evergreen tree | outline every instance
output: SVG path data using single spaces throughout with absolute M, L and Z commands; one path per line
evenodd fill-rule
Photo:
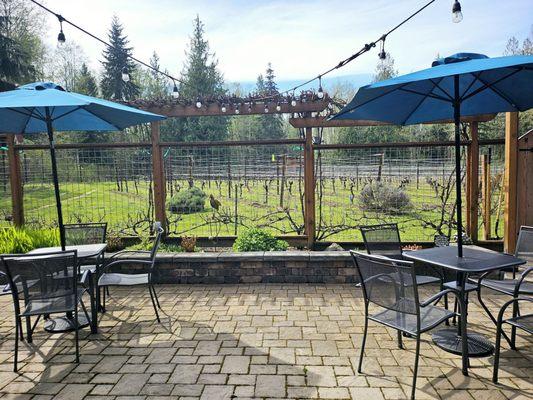
M 279 114 L 268 114 L 266 115 L 262 115 L 256 116 L 257 124 L 255 135 L 254 138 L 259 139 L 275 139 L 284 138 L 286 135 L 283 124 L 283 117 Z M 270 63 L 268 63 L 265 76 L 261 75 L 258 77 L 256 90 L 260 97 L 274 96 L 279 93 L 275 79 L 274 71 Z M 276 106 L 274 104 L 270 104 L 271 108 Z
M 161 74 L 153 70 L 146 69 L 138 70 L 137 76 L 140 89 L 140 97 L 144 99 L 160 99 L 168 96 L 169 92 L 168 79 Z M 161 70 L 159 55 L 154 51 L 149 62 L 152 67 L 158 70 Z
M 74 91 L 83 94 L 90 96 L 98 96 L 99 91 L 96 79 L 90 71 L 85 63 L 83 63 L 80 69 L 79 74 L 77 80 L 74 85 Z
M 394 60 L 389 53 L 386 53 L 386 58 L 379 61 L 376 67 L 375 75 L 373 77 L 373 82 L 377 82 L 391 78 L 397 76 L 398 72 L 394 67 Z
M 225 95 L 223 75 L 218 71 L 218 62 L 215 57 L 210 51 L 209 44 L 205 37 L 204 25 L 198 15 L 192 24 L 194 28 L 186 54 L 187 58 L 181 76 L 182 83 L 179 88 L 181 97 L 190 100 L 195 103 L 197 98 L 201 99 L 214 98 Z M 228 117 L 190 117 L 192 118 L 175 119 L 165 124 L 162 133 L 166 139 L 192 141 L 198 140 L 207 141 L 223 140 L 227 137 L 228 127 Z M 179 132 L 179 138 L 175 137 L 176 132 Z
M 117 17 L 115 16 L 112 21 L 111 27 L 108 34 L 109 42 L 113 47 L 106 47 L 103 53 L 104 59 L 102 63 L 104 69 L 101 84 L 101 89 L 103 97 L 110 99 L 129 100 L 138 96 L 139 92 L 139 88 L 133 81 L 135 76 L 136 66 L 134 62 L 128 57 L 132 55 L 132 47 L 127 46 L 129 42 L 126 35 L 123 34 L 123 27 Z M 127 71 L 131 79 L 126 83 L 122 78 L 123 69 Z

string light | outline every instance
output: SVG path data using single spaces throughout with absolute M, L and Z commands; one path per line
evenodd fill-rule
M 452 21 L 455 23 L 460 23 L 463 19 L 461 5 L 458 0 L 455 0 L 452 9 Z
M 269 112 L 268 104 L 265 104 L 264 112 L 266 113 L 270 113 Z
M 291 103 L 291 106 L 294 107 L 296 106 L 296 101 L 294 91 L 293 91 Z
M 197 97 L 196 106 L 196 108 L 200 109 L 202 106 L 202 102 L 201 102 L 199 97 Z
M 323 99 L 324 95 L 323 89 L 322 87 L 321 76 L 319 76 L 319 87 L 317 95 L 319 99 Z
M 224 113 L 226 113 L 227 109 L 225 105 L 226 104 L 222 104 L 221 108 L 221 112 Z
M 239 115 L 238 114 L 240 113 L 240 106 L 238 103 L 235 107 L 235 114 Z
M 387 55 L 384 48 L 385 44 L 385 37 L 381 42 L 381 50 L 378 55 L 379 59 L 383 61 L 384 60 L 387 58 Z
M 172 94 L 172 97 L 176 99 L 179 98 L 179 93 L 178 88 L 175 81 L 174 82 L 173 90 Z
M 57 38 L 59 44 L 61 45 L 65 43 L 66 39 L 64 32 L 63 33 L 62 23 L 64 19 L 61 15 L 58 14 L 57 17 L 59 21 L 60 25 L 60 31 Z
M 276 109 L 279 113 L 281 110 L 281 104 L 279 101 L 276 106 Z
M 128 82 L 130 81 L 130 78 L 127 67 L 123 67 L 123 68 L 121 72 L 121 77 L 123 81 L 127 83 Z

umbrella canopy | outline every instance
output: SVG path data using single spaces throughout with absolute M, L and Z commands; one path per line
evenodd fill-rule
M 59 85 L 49 82 L 37 82 L 22 86 L 14 90 L 0 93 L 0 116 L 1 126 L 0 131 L 11 133 L 32 133 L 47 132 L 47 108 L 53 123 L 53 131 L 117 131 L 138 124 L 160 120 L 165 117 L 109 101 L 71 92 L 67 92 Z
M 0 131 L 4 133 L 21 134 L 47 132 L 49 138 L 53 180 L 58 216 L 58 222 L 62 248 L 65 249 L 65 243 L 55 150 L 53 135 L 53 131 L 116 131 L 134 125 L 162 120 L 165 117 L 112 102 L 67 91 L 57 84 L 49 82 L 37 82 L 22 86 L 12 91 L 0 93 Z
M 333 119 L 371 120 L 403 125 L 453 120 L 455 124 L 455 159 L 458 247 L 458 256 L 462 258 L 462 220 L 461 197 L 460 148 L 460 116 L 472 116 L 491 113 L 524 111 L 533 107 L 533 56 L 516 56 L 492 58 L 479 54 L 471 53 L 459 53 L 448 57 L 434 61 L 431 68 L 368 85 L 359 89 L 354 97 Z
M 468 53 L 460 53 L 449 57 L 435 61 L 431 68 L 368 85 L 359 89 L 354 97 L 333 119 L 375 120 L 400 125 L 406 125 L 454 119 L 454 101 L 460 102 L 461 117 L 501 112 L 525 111 L 533 106 L 533 98 L 531 91 L 533 80 L 533 56 L 516 56 L 489 58 L 483 55 Z M 458 77 L 458 96 L 455 95 L 454 77 Z

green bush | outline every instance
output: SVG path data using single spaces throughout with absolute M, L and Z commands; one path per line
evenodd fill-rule
M 172 197 L 169 202 L 169 211 L 177 213 L 185 214 L 189 214 L 204 211 L 205 203 L 207 196 L 201 189 L 196 187 L 192 187 L 192 188 L 185 190 L 179 192 Z
M 402 214 L 408 211 L 412 206 L 409 196 L 401 188 L 390 186 L 382 182 L 370 182 L 364 187 L 359 196 L 360 201 L 360 205 L 363 210 L 370 211 L 381 212 L 389 214 Z
M 0 253 L 9 254 L 19 254 L 26 253 L 36 248 L 58 246 L 60 243 L 57 229 L 31 229 L 8 228 L 0 230 Z
M 241 252 L 252 251 L 283 251 L 288 249 L 288 242 L 276 238 L 270 233 L 258 228 L 253 228 L 244 232 L 238 236 L 233 246 L 233 250 Z

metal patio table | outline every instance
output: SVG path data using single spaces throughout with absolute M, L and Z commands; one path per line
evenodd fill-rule
M 461 322 L 467 327 L 468 302 L 467 297 L 468 292 L 476 290 L 478 286 L 467 282 L 470 273 L 480 273 L 499 270 L 508 267 L 515 267 L 527 262 L 509 254 L 495 252 L 476 246 L 465 246 L 463 250 L 463 257 L 458 257 L 456 246 L 448 246 L 412 251 L 403 252 L 404 257 L 409 260 L 440 267 L 456 273 L 456 281 L 444 283 L 445 287 L 457 291 L 465 303 L 466 312 L 461 317 Z M 432 338 L 435 344 L 446 351 L 456 354 L 461 354 L 462 339 L 459 328 L 447 328 L 433 333 Z M 482 334 L 472 332 L 467 333 L 468 353 L 469 357 L 481 357 L 491 355 L 494 350 L 493 344 Z
M 104 255 L 107 243 L 100 243 L 98 244 L 74 245 L 65 247 L 65 251 L 73 250 L 77 250 L 77 257 L 79 262 L 87 261 L 89 259 L 96 259 L 96 279 L 98 279 L 100 266 L 104 264 Z M 97 285 L 91 284 L 91 295 L 95 304 L 92 304 L 91 311 L 91 317 L 92 321 L 88 321 L 84 314 L 78 317 L 79 328 L 82 328 L 91 325 L 91 333 L 97 333 L 97 312 L 100 304 L 99 291 Z M 72 316 L 67 314 L 66 316 L 47 319 L 45 323 L 45 330 L 54 333 L 74 331 L 74 322 Z M 27 253 L 38 255 L 38 254 L 62 251 L 60 246 L 56 247 L 50 247 L 35 249 Z M 91 276 L 90 279 L 94 279 L 95 277 Z

